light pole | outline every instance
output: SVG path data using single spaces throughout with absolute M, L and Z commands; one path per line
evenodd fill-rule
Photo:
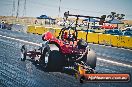
M 61 7 L 60 6 L 61 4 L 61 0 L 59 2 L 59 10 L 58 19 L 60 17 Z
M 19 12 L 19 8 L 20 0 L 18 0 L 17 7 L 16 18 L 18 19 Z

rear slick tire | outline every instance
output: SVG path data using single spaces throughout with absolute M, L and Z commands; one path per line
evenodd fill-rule
M 97 57 L 95 53 L 92 49 L 88 49 L 88 54 L 84 56 L 84 59 L 87 59 L 85 61 L 87 65 L 91 67 L 93 69 L 95 69 L 96 65 Z

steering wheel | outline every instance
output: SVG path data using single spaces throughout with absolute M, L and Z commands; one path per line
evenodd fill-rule
M 59 34 L 58 38 L 59 38 L 63 41 L 65 41 L 63 42 L 74 46 L 75 41 L 74 43 L 74 41 L 78 40 L 77 39 L 75 35 L 75 30 L 71 28 L 73 28 L 74 27 L 70 27 L 66 28 L 62 28 L 62 29 Z M 70 31 L 73 30 L 73 32 Z M 72 42 L 72 43 L 71 44 L 71 42 Z

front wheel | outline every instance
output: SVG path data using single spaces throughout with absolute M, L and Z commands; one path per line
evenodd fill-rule
M 85 77 L 83 76 L 81 77 L 80 77 L 79 81 L 80 79 L 80 83 L 84 83 L 85 79 Z
M 21 48 L 21 61 L 25 61 L 26 59 L 26 57 L 27 49 L 25 45 L 24 44 Z
M 47 71 L 61 71 L 63 67 L 64 62 L 64 58 L 61 53 L 57 50 L 54 50 L 50 52 L 48 59 L 47 67 L 45 67 L 49 70 Z
M 40 65 L 41 65 L 45 67 L 47 67 L 47 64 L 50 51 L 49 52 L 48 47 L 44 49 L 39 61 Z

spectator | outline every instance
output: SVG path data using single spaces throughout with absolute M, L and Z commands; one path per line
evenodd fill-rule
M 35 20 L 35 24 L 39 23 L 37 22 L 39 21 Z
M 1 22 L 1 28 L 3 29 L 5 25 L 4 26 L 5 22 L 3 19 Z

